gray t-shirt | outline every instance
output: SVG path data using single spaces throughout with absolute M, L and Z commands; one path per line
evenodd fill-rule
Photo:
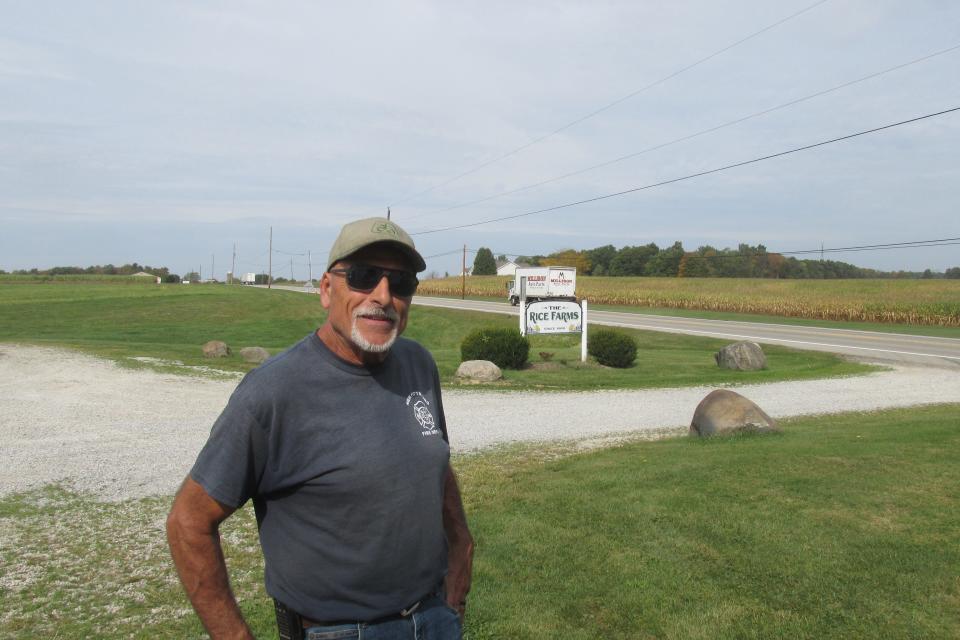
M 253 499 L 266 566 L 266 592 L 312 620 L 369 620 L 401 611 L 441 583 L 447 568 L 447 549 L 441 514 L 444 476 L 450 458 L 437 370 L 430 354 L 417 343 L 399 338 L 381 365 L 370 368 L 353 365 L 335 356 L 314 333 L 249 373 L 240 383 L 216 423 L 190 474 L 213 498 L 233 508 Z

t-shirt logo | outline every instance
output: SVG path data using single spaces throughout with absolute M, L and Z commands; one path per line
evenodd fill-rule
M 429 408 L 430 402 L 421 392 L 416 391 L 409 394 L 406 400 L 406 405 L 411 407 L 415 418 L 419 424 L 422 430 L 422 436 L 438 435 L 440 432 L 436 425 L 434 417 Z

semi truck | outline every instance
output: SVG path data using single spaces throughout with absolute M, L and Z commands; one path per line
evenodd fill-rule
M 241 280 L 241 285 L 252 285 L 256 284 L 256 273 L 245 273 Z
M 517 268 L 514 279 L 507 283 L 507 296 L 511 305 L 517 306 L 524 294 L 528 302 L 533 302 L 545 300 L 557 300 L 576 301 L 575 289 L 576 285 L 576 269 L 572 267 L 560 266 Z

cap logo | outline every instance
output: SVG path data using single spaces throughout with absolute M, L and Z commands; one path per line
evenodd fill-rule
M 371 228 L 372 233 L 389 235 L 397 238 L 401 237 L 400 231 L 395 225 L 390 222 L 375 222 Z

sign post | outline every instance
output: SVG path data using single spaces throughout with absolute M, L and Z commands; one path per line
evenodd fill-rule
M 581 300 L 582 318 L 581 343 L 581 362 L 587 362 L 588 346 L 588 304 L 587 300 Z

